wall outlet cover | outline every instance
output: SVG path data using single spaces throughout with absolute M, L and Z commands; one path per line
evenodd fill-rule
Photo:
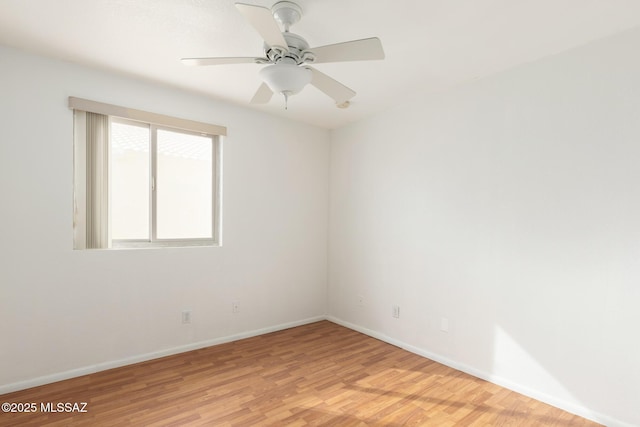
M 192 314 L 190 310 L 183 310 L 181 314 L 182 324 L 190 324 L 192 319 Z
M 395 304 L 392 308 L 392 316 L 395 318 L 399 318 L 400 316 L 400 307 L 396 305 Z

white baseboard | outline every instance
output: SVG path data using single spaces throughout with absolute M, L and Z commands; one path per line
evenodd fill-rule
M 621 421 L 609 416 L 595 412 L 583 406 L 568 402 L 529 388 L 506 379 L 455 361 L 445 357 L 408 344 L 390 337 L 386 335 L 343 320 L 332 316 L 326 316 L 327 320 L 345 327 L 351 329 L 414 353 L 452 368 L 458 370 L 540 401 L 574 414 L 609 427 L 634 427 L 633 425 Z
M 327 317 L 323 315 L 292 322 L 281 324 L 259 329 L 243 332 L 229 336 L 221 337 L 157 351 L 129 357 L 117 360 L 100 363 L 66 371 L 8 384 L 4 385 L 0 385 L 0 395 L 76 377 L 146 361 L 172 355 L 207 347 L 274 332 L 323 320 Z

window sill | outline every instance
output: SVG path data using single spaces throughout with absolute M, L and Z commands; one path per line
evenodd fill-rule
M 211 239 L 191 239 L 189 240 L 168 240 L 149 242 L 151 241 L 143 241 L 123 240 L 113 241 L 112 246 L 108 249 L 150 249 L 173 248 L 209 247 L 221 247 L 221 244 Z

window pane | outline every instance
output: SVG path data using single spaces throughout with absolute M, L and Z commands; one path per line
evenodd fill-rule
M 149 155 L 150 147 L 149 128 L 145 127 L 114 122 L 111 129 L 111 237 L 116 240 L 123 239 L 149 239 L 149 169 L 150 159 Z
M 156 184 L 157 224 L 157 238 L 165 239 L 212 238 L 213 219 L 212 214 L 212 168 L 213 164 L 212 155 L 213 142 L 211 137 L 199 136 L 164 130 L 157 130 L 157 180 Z

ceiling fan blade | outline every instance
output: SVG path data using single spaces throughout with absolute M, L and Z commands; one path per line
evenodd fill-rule
M 219 65 L 231 64 L 252 63 L 260 63 L 261 58 L 247 57 L 211 57 L 207 58 L 181 58 L 182 64 L 194 66 Z
M 330 97 L 334 99 L 337 104 L 345 102 L 355 96 L 356 92 L 323 73 L 311 67 L 305 67 L 312 71 L 312 79 L 311 84 Z
M 374 37 L 365 39 L 351 41 L 323 46 L 309 49 L 315 56 L 315 61 L 312 63 L 320 63 L 367 60 L 375 60 L 384 59 L 385 56 L 380 39 Z
M 266 83 L 262 83 L 253 97 L 250 102 L 252 104 L 265 104 L 271 100 L 273 93 Z
M 236 7 L 257 31 L 267 44 L 272 47 L 277 46 L 288 50 L 288 46 L 277 23 L 274 18 L 270 9 L 264 7 L 240 3 L 235 3 Z

